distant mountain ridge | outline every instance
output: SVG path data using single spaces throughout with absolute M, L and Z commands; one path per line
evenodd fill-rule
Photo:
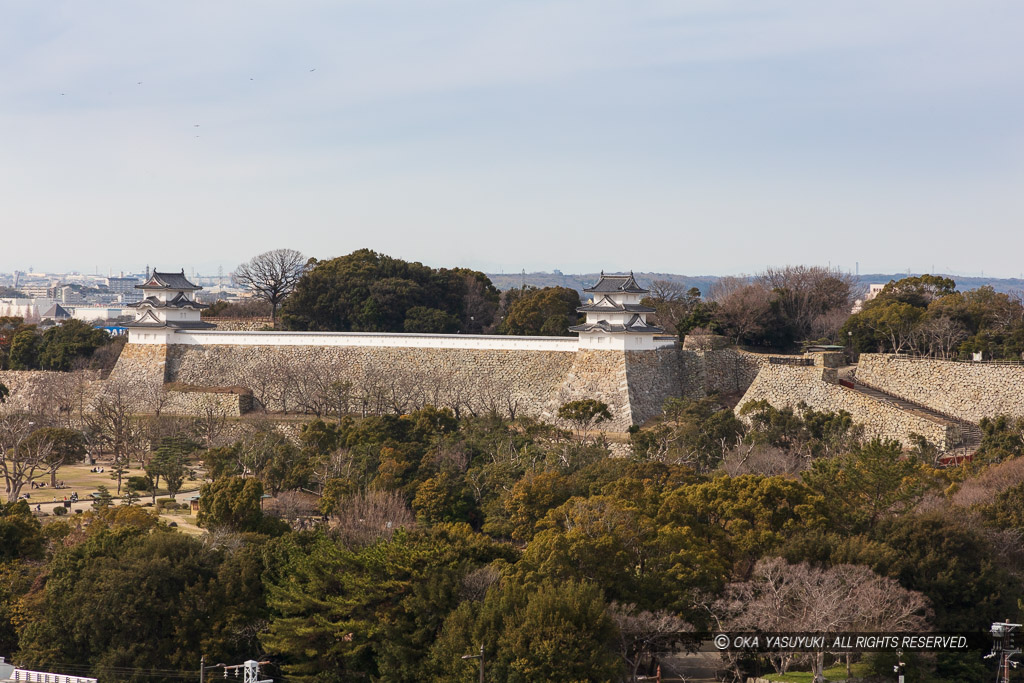
M 582 293 L 584 288 L 592 286 L 600 278 L 600 273 L 566 274 L 556 271 L 551 273 L 545 272 L 502 274 L 486 273 L 493 284 L 502 291 L 523 286 L 547 287 L 558 286 L 574 289 Z M 641 285 L 647 287 L 653 280 L 663 280 L 679 283 L 686 288 L 696 287 L 705 295 L 711 285 L 723 276 L 709 275 L 686 275 L 667 273 L 643 272 L 635 272 L 634 276 Z M 999 278 L 940 275 L 950 277 L 957 283 L 957 288 L 962 291 L 975 289 L 987 285 L 999 292 L 1024 291 L 1024 278 Z M 883 284 L 921 273 L 897 273 L 895 274 L 861 274 L 856 278 L 866 291 L 869 284 Z M 609 271 L 605 274 L 628 274 Z

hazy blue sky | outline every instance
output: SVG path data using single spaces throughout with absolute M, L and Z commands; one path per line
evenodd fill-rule
M 916 270 L 1016 276 L 1024 270 L 1024 5 L 1019 0 L 695 1 L 524 0 L 126 1 L 8 2 L 0 2 L 0 270 L 131 269 L 153 264 L 165 269 L 229 270 L 259 251 L 286 246 L 323 259 L 364 247 L 434 265 L 464 265 L 493 271 L 632 269 L 698 274 L 747 272 L 788 263 L 828 263 L 865 272 Z

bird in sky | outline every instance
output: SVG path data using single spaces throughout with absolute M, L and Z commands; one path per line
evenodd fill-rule
M 313 72 L 316 71 L 316 68 L 313 68 L 309 70 L 309 72 Z

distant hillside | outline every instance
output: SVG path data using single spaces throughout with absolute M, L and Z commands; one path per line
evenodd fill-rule
M 521 274 L 486 274 L 499 290 L 504 290 L 521 287 L 525 281 L 526 285 L 540 287 L 559 286 L 571 288 L 581 292 L 586 287 L 592 286 L 600 278 L 600 273 L 573 274 L 549 273 L 540 272 Z M 664 280 L 681 283 L 685 288 L 696 287 L 705 293 L 711 284 L 717 280 L 719 276 L 693 276 L 663 273 L 645 273 L 637 272 L 633 275 L 642 286 L 649 286 L 653 280 Z M 606 274 L 612 275 L 628 273 L 615 273 L 610 271 Z
M 599 277 L 600 273 L 566 274 L 556 271 L 552 273 L 543 272 L 511 274 L 500 274 L 488 273 L 487 275 L 499 290 L 504 290 L 521 287 L 524 283 L 529 286 L 543 287 L 558 286 L 571 288 L 581 291 L 595 283 Z M 642 286 L 648 286 L 653 280 L 664 280 L 681 283 L 685 288 L 696 287 L 705 295 L 708 289 L 721 276 L 705 275 L 684 275 L 667 273 L 637 272 L 634 276 Z M 1000 292 L 1024 291 L 1024 279 L 1016 278 L 1001 279 L 997 278 L 957 276 L 947 276 L 955 280 L 960 291 L 969 290 L 988 285 Z M 868 285 L 875 283 L 885 284 L 908 276 L 907 272 L 896 274 L 860 274 L 858 280 L 866 291 Z M 608 271 L 608 274 L 625 274 Z

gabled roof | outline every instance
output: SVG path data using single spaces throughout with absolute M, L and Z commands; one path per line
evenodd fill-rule
M 41 317 L 45 318 L 62 320 L 65 319 L 70 319 L 73 315 L 59 304 L 56 303 L 48 309 Z
M 180 293 L 168 301 L 162 301 L 153 295 L 138 302 L 127 304 L 127 306 L 135 308 L 174 308 L 179 309 L 190 308 L 195 310 L 199 310 L 209 308 L 209 305 L 196 302 L 190 299 L 182 293 Z
M 593 303 L 584 305 L 578 308 L 576 312 L 621 312 L 644 313 L 654 313 L 656 309 L 638 304 L 621 304 L 614 301 L 607 296 L 605 296 Z
M 602 320 L 595 323 L 585 323 L 581 325 L 568 327 L 570 331 L 579 332 L 609 332 L 632 333 L 659 334 L 664 334 L 664 329 L 647 324 L 641 319 L 639 315 L 634 315 L 626 324 L 615 324 Z
M 601 276 L 597 284 L 590 288 L 585 288 L 583 292 L 598 293 L 610 293 L 621 292 L 642 294 L 650 292 L 649 290 L 641 288 L 634 279 L 632 272 L 627 276 L 614 276 L 606 275 L 602 272 Z
M 203 288 L 196 285 L 187 280 L 183 270 L 179 273 L 165 273 L 154 271 L 148 280 L 144 284 L 134 285 L 138 289 L 166 289 L 188 291 L 195 291 Z

